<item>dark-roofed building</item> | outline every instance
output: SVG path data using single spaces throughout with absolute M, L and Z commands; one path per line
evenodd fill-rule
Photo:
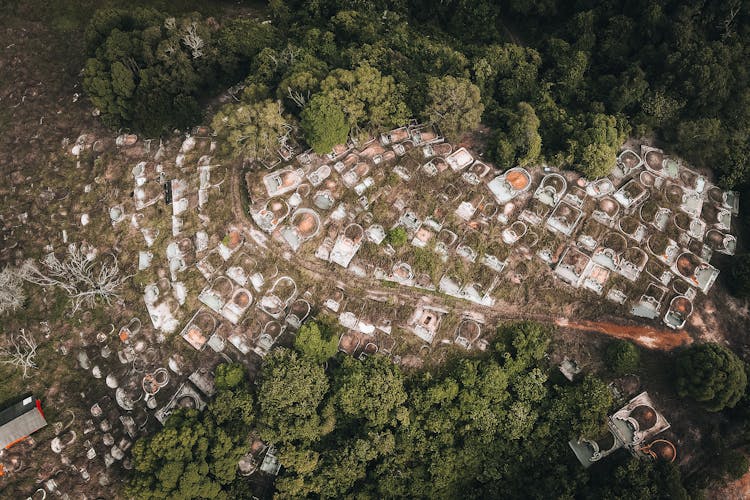
M 46 421 L 43 414 L 40 401 L 30 394 L 26 394 L 20 398 L 15 403 L 0 410 L 0 448 L 8 448 L 27 437 L 33 433 L 47 425 Z

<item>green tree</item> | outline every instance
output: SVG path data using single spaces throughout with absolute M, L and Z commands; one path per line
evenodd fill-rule
M 590 63 L 589 54 L 572 46 L 567 42 L 558 38 L 552 38 L 547 41 L 546 53 L 552 66 L 545 74 L 545 80 L 551 83 L 554 95 L 559 102 L 567 104 L 575 99 L 579 101 L 585 96 L 587 80 L 586 75 Z
M 490 154 L 493 160 L 503 167 L 524 166 L 530 166 L 539 160 L 542 146 L 542 140 L 539 130 L 540 122 L 533 107 L 524 101 L 517 104 L 517 112 L 506 114 L 505 126 L 500 126 L 490 141 Z
M 176 20 L 152 9 L 137 8 L 132 10 L 108 9 L 95 13 L 85 35 L 89 58 L 84 67 L 83 85 L 93 105 L 98 108 L 105 123 L 111 126 L 128 126 L 150 135 L 157 135 L 175 128 L 186 128 L 194 123 L 200 115 L 196 99 L 217 83 L 220 75 L 213 66 L 218 52 L 214 29 L 196 14 Z
M 589 498 L 599 498 L 633 500 L 652 498 L 689 500 L 690 496 L 681 483 L 679 470 L 675 464 L 636 459 L 628 457 L 624 463 L 617 464 L 613 471 L 603 477 L 593 476 L 594 484 L 590 492 Z
M 485 102 L 490 103 L 489 98 L 493 96 L 496 101 L 504 107 L 511 108 L 521 101 L 526 101 L 534 98 L 539 85 L 539 71 L 542 61 L 539 52 L 532 48 L 510 43 L 509 44 L 488 46 L 473 63 L 473 69 L 475 78 Z
M 702 404 L 708 411 L 717 412 L 727 407 L 732 408 L 742 397 L 747 385 L 747 377 L 744 365 L 740 358 L 726 347 L 713 343 L 705 343 L 688 347 L 679 353 L 676 362 L 676 384 L 679 396 L 693 399 Z
M 218 137 L 227 145 L 229 153 L 236 157 L 243 157 L 253 160 L 261 160 L 269 157 L 280 147 L 280 138 L 287 134 L 287 122 L 281 113 L 279 103 L 268 99 L 257 102 L 243 102 L 235 104 L 228 104 L 222 107 L 212 120 L 212 126 Z
M 336 355 L 338 349 L 339 333 L 338 329 L 316 321 L 310 321 L 301 326 L 295 338 L 294 345 L 296 350 L 300 352 L 304 358 L 308 359 L 317 364 L 321 364 Z
M 244 77 L 244 72 L 263 48 L 273 44 L 280 37 L 272 25 L 262 23 L 257 20 L 243 17 L 232 19 L 223 25 L 217 37 L 218 51 L 218 61 L 223 73 L 227 74 L 227 79 L 232 78 L 236 79 Z
M 726 158 L 729 154 L 727 139 L 729 135 L 718 118 L 701 118 L 696 120 L 689 120 L 681 121 L 677 127 L 677 144 L 681 153 L 692 160 L 696 165 L 708 166 L 718 158 Z
M 720 469 L 724 477 L 730 481 L 735 481 L 740 479 L 747 473 L 750 468 L 750 462 L 745 454 L 738 450 L 732 449 L 728 449 L 723 452 L 718 460 Z
M 247 390 L 241 389 L 219 389 L 215 399 L 211 403 L 209 412 L 215 422 L 224 429 L 230 431 L 233 436 L 238 436 L 243 437 L 248 434 L 255 420 L 255 414 L 257 409 L 252 395 Z
M 517 396 L 521 401 L 528 402 L 537 402 L 543 400 L 547 395 L 547 389 L 545 385 L 548 375 L 538 368 L 533 368 L 532 370 L 516 377 L 512 383 L 512 387 Z
M 388 424 L 393 425 L 396 418 L 403 410 L 401 405 L 406 401 L 407 397 L 400 371 L 396 367 L 389 359 L 381 356 L 372 356 L 363 361 L 359 361 L 351 357 L 344 358 L 339 372 L 335 378 L 337 382 L 334 387 L 333 394 L 334 403 L 344 418 L 357 420 L 372 428 L 379 429 Z
M 550 407 L 546 413 L 545 417 L 552 433 L 560 433 L 574 439 L 582 437 L 595 438 L 606 432 L 606 421 L 613 404 L 612 393 L 603 381 L 590 375 L 577 384 L 571 386 L 555 387 L 554 396 L 548 400 Z
M 685 105 L 685 103 L 679 100 L 665 91 L 659 89 L 646 93 L 641 104 L 641 109 L 647 120 L 654 126 L 662 126 L 668 123 L 668 121 L 674 118 Z
M 403 227 L 399 226 L 392 229 L 387 232 L 387 240 L 394 248 L 398 248 L 402 246 L 407 243 L 408 237 L 406 231 Z
M 298 114 L 307 104 L 311 97 L 319 92 L 321 82 L 328 73 L 329 69 L 327 64 L 313 54 L 312 47 L 297 49 L 291 46 L 286 49 L 295 52 L 296 56 L 281 74 L 281 79 L 276 90 L 276 97 L 284 103 L 289 111 Z
M 576 167 L 587 179 L 595 179 L 608 175 L 614 167 L 617 154 L 626 137 L 626 130 L 621 129 L 616 117 L 595 113 L 585 117 L 584 128 L 575 142 L 571 142 L 571 149 L 577 163 Z
M 226 490 L 236 477 L 237 461 L 247 452 L 246 433 L 233 435 L 213 421 L 214 409 L 212 403 L 207 413 L 200 414 L 194 410 L 181 411 L 171 415 L 162 429 L 152 436 L 138 440 L 133 448 L 134 471 L 126 489 L 127 495 L 138 499 L 162 499 L 227 498 Z
M 408 118 L 410 113 L 402 99 L 400 87 L 396 85 L 393 77 L 383 75 L 376 69 L 366 64 L 362 64 L 353 70 L 339 69 L 333 70 L 321 83 L 321 91 L 330 101 L 338 103 L 346 116 L 347 122 L 352 129 L 359 127 L 377 129 L 393 126 L 404 123 Z
M 496 333 L 496 339 L 492 349 L 505 359 L 506 365 L 512 368 L 512 372 L 519 372 L 527 368 L 533 368 L 543 359 L 547 352 L 551 340 L 549 330 L 545 326 L 538 323 L 528 321 L 498 326 Z
M 615 376 L 619 376 L 635 372 L 638 368 L 640 363 L 640 353 L 637 347 L 630 342 L 623 340 L 613 340 L 607 346 L 604 358 L 607 366 Z
M 259 429 L 262 438 L 268 442 L 282 444 L 297 442 L 309 443 L 318 440 L 323 432 L 319 409 L 328 390 L 329 384 L 322 367 L 300 356 L 296 352 L 283 348 L 272 351 L 266 358 L 260 376 L 258 385 Z
M 482 102 L 479 88 L 467 79 L 454 77 L 449 75 L 441 78 L 432 77 L 428 79 L 428 101 L 424 114 L 430 121 L 439 125 L 442 132 L 448 139 L 455 140 L 461 137 L 464 133 L 477 128 L 480 122 L 484 108 Z
M 301 115 L 301 126 L 306 140 L 316 153 L 322 154 L 330 152 L 335 145 L 345 143 L 348 137 L 349 129 L 343 112 L 339 106 L 325 95 L 319 94 L 313 97 L 304 108 Z
M 611 104 L 610 107 L 616 113 L 624 110 L 633 109 L 637 110 L 641 104 L 648 89 L 649 85 L 646 73 L 638 65 L 629 67 L 614 81 L 608 81 L 605 88 L 609 91 L 608 99 Z
M 223 363 L 218 365 L 215 371 L 215 386 L 217 390 L 231 390 L 237 388 L 243 388 L 247 386 L 247 373 L 245 367 L 239 363 Z

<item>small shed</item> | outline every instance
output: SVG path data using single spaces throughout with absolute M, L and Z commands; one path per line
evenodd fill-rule
M 33 433 L 47 425 L 46 421 L 43 414 L 40 401 L 30 394 L 26 394 L 17 399 L 15 403 L 5 407 L 0 412 L 0 448 L 8 448 L 21 441 Z

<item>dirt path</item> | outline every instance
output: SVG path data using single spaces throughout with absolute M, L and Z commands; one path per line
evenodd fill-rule
M 554 323 L 558 326 L 583 331 L 596 332 L 622 339 L 630 340 L 646 348 L 662 350 L 671 350 L 692 343 L 693 339 L 683 330 L 661 330 L 648 326 L 623 325 L 610 322 L 599 322 L 583 320 L 575 322 L 570 322 L 565 319 L 557 319 Z
M 684 331 L 661 330 L 650 326 L 626 325 L 613 322 L 604 322 L 583 320 L 574 322 L 549 314 L 533 314 L 514 307 L 510 308 L 505 304 L 499 304 L 493 307 L 489 307 L 462 300 L 458 306 L 455 301 L 416 288 L 402 287 L 395 289 L 383 287 L 380 281 L 370 278 L 361 278 L 348 273 L 345 280 L 346 287 L 366 290 L 369 295 L 379 295 L 398 298 L 403 301 L 415 304 L 428 296 L 431 303 L 438 305 L 448 310 L 459 313 L 468 310 L 478 311 L 497 321 L 518 321 L 529 320 L 552 324 L 563 328 L 587 332 L 594 332 L 618 338 L 630 340 L 646 348 L 667 351 L 692 343 L 693 339 Z M 331 269 L 322 263 L 303 259 L 294 254 L 288 259 L 282 258 L 275 243 L 270 242 L 265 251 L 277 253 L 278 260 L 288 262 L 306 271 L 317 280 L 331 282 Z M 231 176 L 231 195 L 232 211 L 237 221 L 247 230 L 253 229 L 254 225 L 243 209 L 242 205 L 241 188 L 242 177 L 239 167 L 234 166 Z M 250 239 L 249 244 L 255 244 Z

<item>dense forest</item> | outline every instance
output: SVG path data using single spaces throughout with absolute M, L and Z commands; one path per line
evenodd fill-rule
M 405 373 L 383 355 L 361 361 L 337 352 L 335 340 L 341 327 L 325 317 L 304 324 L 293 349 L 277 348 L 265 360 L 258 379 L 251 385 L 241 364 L 221 364 L 216 371 L 217 395 L 203 414 L 190 410 L 177 412 L 156 435 L 138 441 L 133 452 L 135 469 L 127 491 L 136 498 L 248 498 L 267 495 L 252 479 L 238 475 L 237 464 L 256 438 L 275 445 L 282 468 L 274 486 L 280 498 L 475 498 L 690 498 L 706 487 L 740 475 L 749 468 L 745 456 L 717 445 L 714 461 L 692 478 L 683 479 L 676 464 L 635 458 L 623 450 L 588 469 L 581 467 L 568 445 L 568 440 L 603 433 L 606 416 L 621 406 L 603 379 L 589 373 L 570 383 L 549 366 L 550 330 L 533 322 L 500 326 L 490 350 L 478 357 L 454 357 L 440 369 Z M 742 362 L 728 350 L 712 343 L 681 351 L 674 365 L 681 396 L 700 402 L 710 412 L 735 406 L 740 420 L 750 406 L 737 403 L 745 394 L 747 380 Z M 614 341 L 607 350 L 608 372 L 638 373 L 638 349 L 624 341 Z
M 334 142 L 378 128 L 400 124 L 412 116 L 439 122 L 447 136 L 455 136 L 484 123 L 492 129 L 489 152 L 500 168 L 543 161 L 579 169 L 590 178 L 606 174 L 613 163 L 611 158 L 627 136 L 652 136 L 696 165 L 714 168 L 722 186 L 738 187 L 746 182 L 750 112 L 747 60 L 748 14 L 739 2 L 590 2 L 451 0 L 438 2 L 303 0 L 270 0 L 271 24 L 248 19 L 216 20 L 195 15 L 178 20 L 155 10 L 99 11 L 85 34 L 90 58 L 86 68 L 85 88 L 108 123 L 156 134 L 200 121 L 200 101 L 240 81 L 239 102 L 223 110 L 214 123 L 225 125 L 221 132 L 228 137 L 252 137 L 238 145 L 238 154 L 258 155 L 278 136 L 283 124 L 302 125 L 304 138 L 316 149 L 325 151 Z M 283 106 L 268 106 L 279 99 Z

